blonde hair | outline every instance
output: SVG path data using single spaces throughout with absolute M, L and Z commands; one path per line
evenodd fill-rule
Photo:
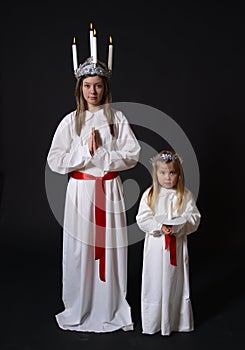
M 152 184 L 149 190 L 147 199 L 148 203 L 154 214 L 155 212 L 155 208 L 158 197 L 161 187 L 158 180 L 157 175 L 157 171 L 159 162 L 167 164 L 171 162 L 173 163 L 175 171 L 178 173 L 178 178 L 177 183 L 175 187 L 177 196 L 176 211 L 180 210 L 182 205 L 185 187 L 185 182 L 183 168 L 179 156 L 174 152 L 167 150 L 162 150 L 157 156 L 152 159 L 152 164 L 153 168 L 152 173 Z
M 85 75 L 79 78 L 78 77 L 75 88 L 76 110 L 76 119 L 75 126 L 77 135 L 79 136 L 81 132 L 84 123 L 85 117 L 85 113 L 88 108 L 87 102 L 84 98 L 82 91 L 82 87 L 83 81 L 86 78 L 90 76 L 91 75 Z M 101 105 L 103 105 L 104 110 L 108 123 L 108 127 L 109 125 L 111 135 L 114 136 L 114 132 L 112 116 L 112 112 L 109 104 L 111 103 L 112 99 L 109 82 L 108 78 L 107 78 L 103 76 L 99 76 L 102 78 L 104 86 L 104 91 L 101 102 Z

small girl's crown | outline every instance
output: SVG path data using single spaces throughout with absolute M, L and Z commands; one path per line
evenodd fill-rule
M 179 159 L 178 155 L 176 154 L 172 154 L 174 155 L 167 153 L 162 153 L 160 156 L 161 159 L 166 160 L 172 161 L 175 160 Z
M 158 161 L 172 161 L 179 160 L 180 163 L 182 163 L 182 159 L 180 157 L 177 153 L 171 154 L 173 153 L 162 152 L 164 153 L 157 154 L 155 157 L 151 158 L 151 163 L 154 164 Z

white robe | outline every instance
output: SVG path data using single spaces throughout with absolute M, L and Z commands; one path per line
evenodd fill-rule
M 153 334 L 161 330 L 161 335 L 168 335 L 174 331 L 188 332 L 194 330 L 194 325 L 192 308 L 190 296 L 188 248 L 187 235 L 197 230 L 200 222 L 200 214 L 197 208 L 191 192 L 187 189 L 185 189 L 183 208 L 180 214 L 173 209 L 177 199 L 175 190 L 169 189 L 161 188 L 156 206 L 155 216 L 147 203 L 148 189 L 143 193 L 136 218 L 137 223 L 140 229 L 146 233 L 144 243 L 142 277 L 141 302 L 142 333 L 149 334 Z M 185 224 L 177 225 L 173 226 L 176 238 L 176 254 L 177 266 L 170 265 L 170 251 L 165 249 L 165 237 L 161 230 L 162 224 L 164 217 L 168 218 L 179 215 L 187 219 Z M 172 209 L 172 213 L 168 212 Z
M 94 246 L 95 229 L 94 200 L 95 180 L 77 180 L 71 177 L 68 182 L 65 205 L 63 235 L 63 284 L 62 297 L 64 305 L 64 310 L 55 316 L 60 328 L 68 330 L 95 332 L 111 332 L 119 329 L 132 330 L 133 326 L 131 315 L 131 309 L 126 299 L 127 285 L 127 225 L 126 221 L 123 189 L 120 177 L 105 181 L 106 205 L 106 266 L 105 270 L 106 282 L 100 280 L 98 269 L 99 262 L 95 258 Z M 86 111 L 85 122 L 79 137 L 75 131 L 75 110 L 64 117 L 60 123 L 54 135 L 47 159 L 49 165 L 52 171 L 62 174 L 70 173 L 75 170 L 101 177 L 106 173 L 112 171 L 122 171 L 134 167 L 139 159 L 140 146 L 126 118 L 122 112 L 114 110 L 113 122 L 116 136 L 112 138 L 103 109 L 93 113 Z M 99 147 L 92 158 L 88 148 L 88 140 L 93 126 L 98 132 Z

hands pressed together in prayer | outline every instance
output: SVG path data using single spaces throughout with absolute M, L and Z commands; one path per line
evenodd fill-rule
M 89 140 L 88 145 L 90 154 L 91 154 L 92 157 L 96 151 L 98 147 L 97 137 L 96 136 L 96 132 L 95 128 L 92 128 L 91 134 Z

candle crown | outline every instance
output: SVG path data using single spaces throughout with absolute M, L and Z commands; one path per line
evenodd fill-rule
M 83 76 L 88 75 L 97 75 L 104 76 L 110 78 L 112 71 L 112 57 L 113 53 L 112 42 L 112 38 L 110 35 L 109 41 L 108 62 L 108 66 L 104 63 L 97 59 L 97 34 L 96 30 L 90 22 L 90 57 L 88 58 L 81 64 L 77 68 L 77 57 L 75 37 L 74 37 L 73 48 L 72 55 L 73 53 L 73 62 L 74 74 L 77 79 Z
M 77 79 L 85 75 L 95 75 L 104 76 L 108 78 L 111 76 L 111 72 L 104 63 L 98 60 L 97 59 L 97 63 L 93 63 L 93 61 L 92 57 L 90 57 L 86 59 L 84 63 L 79 65 L 79 66 L 75 71 L 75 76 Z

